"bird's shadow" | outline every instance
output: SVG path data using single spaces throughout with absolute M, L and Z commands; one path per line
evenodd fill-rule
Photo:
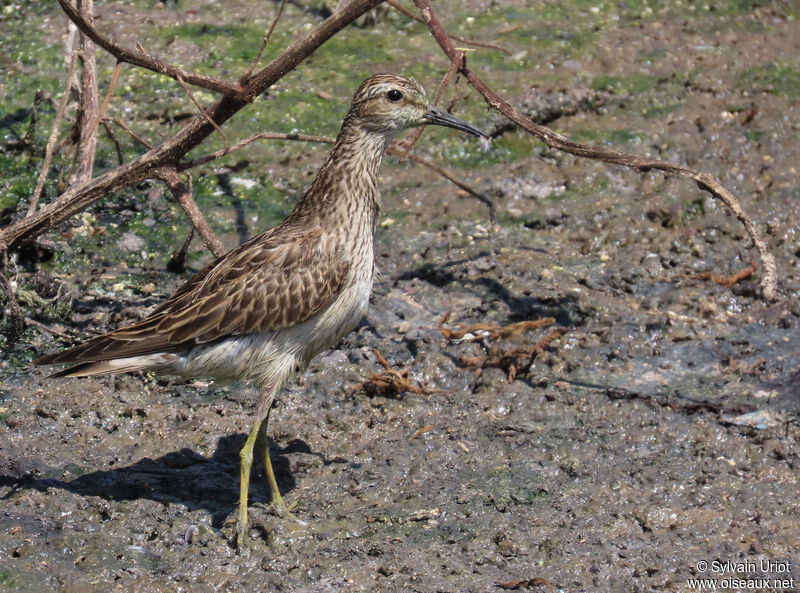
M 237 507 L 239 496 L 239 452 L 246 439 L 246 434 L 240 433 L 219 439 L 216 449 L 211 457 L 206 457 L 188 448 L 173 451 L 155 459 L 146 457 L 128 466 L 90 472 L 70 480 L 31 477 L 30 473 L 18 476 L 0 474 L 0 484 L 13 487 L 1 500 L 8 499 L 20 490 L 33 489 L 44 492 L 51 488 L 61 489 L 83 496 L 94 496 L 110 500 L 150 499 L 165 504 L 183 504 L 189 511 L 201 509 L 209 513 L 212 519 L 212 526 L 219 528 Z M 304 453 L 320 457 L 325 465 L 347 462 L 340 458 L 328 459 L 321 453 L 313 451 L 303 439 L 294 439 L 282 448 L 270 441 L 270 452 L 273 468 L 281 493 L 285 495 L 296 487 L 296 483 L 291 474 L 288 453 Z M 249 504 L 258 503 L 270 504 L 270 494 L 259 451 L 254 454 L 249 493 Z M 52 469 L 48 474 L 63 473 Z

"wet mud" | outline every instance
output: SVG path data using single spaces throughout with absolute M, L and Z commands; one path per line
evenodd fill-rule
M 787 578 L 786 592 L 800 588 L 800 442 L 800 187 L 798 183 L 800 30 L 791 3 L 724 3 L 715 11 L 683 15 L 684 3 L 665 3 L 662 13 L 641 2 L 593 13 L 579 1 L 573 30 L 548 3 L 509 3 L 508 12 L 484 2 L 468 4 L 478 23 L 468 33 L 529 53 L 518 70 L 483 64 L 492 85 L 569 137 L 677 162 L 720 176 L 764 231 L 778 264 L 778 299 L 762 301 L 756 273 L 726 288 L 702 273 L 728 276 L 750 265 L 755 254 L 739 222 L 689 182 L 595 163 L 551 151 L 506 126 L 473 96 L 459 114 L 496 133 L 495 146 L 487 157 L 461 137 L 427 145 L 428 152 L 448 158 L 461 177 L 496 200 L 499 219 L 492 225 L 484 208 L 432 174 L 388 158 L 381 179 L 385 206 L 376 235 L 379 270 L 368 316 L 339 346 L 318 356 L 299 380 L 286 387 L 271 415 L 272 459 L 285 500 L 308 525 L 300 526 L 271 513 L 264 473 L 253 471 L 249 554 L 238 556 L 232 546 L 239 459 L 256 393 L 252 387 L 134 375 L 78 380 L 51 379 L 26 365 L 32 357 L 59 347 L 60 338 L 34 328 L 0 361 L 0 590 L 80 592 L 343 591 L 497 591 L 499 583 L 544 577 L 559 591 L 693 591 L 692 578 Z M 182 281 L 157 262 L 115 261 L 111 252 L 107 265 L 49 272 L 37 265 L 19 269 L 26 286 L 43 300 L 29 309 L 36 320 L 74 335 L 90 335 L 140 317 Z M 354 388 L 382 369 L 372 349 L 434 393 L 373 395 Z M 266 164 L 290 203 L 324 155 L 324 148 Z M 553 318 L 553 325 L 497 340 L 478 333 L 448 341 L 437 326 L 448 311 L 447 327 Z M 247 184 L 222 184 L 217 175 L 258 178 L 259 161 L 197 181 L 219 191 L 212 212 L 232 212 L 227 192 L 242 196 Z M 545 31 L 513 19 L 535 8 L 573 36 L 547 47 Z M 226 226 L 214 218 L 229 245 L 260 229 L 268 213 Z M 404 71 L 420 56 L 388 52 L 369 69 Z M 556 327 L 565 332 L 514 364 L 513 381 L 504 355 L 536 345 Z M 151 238 L 140 225 L 118 253 L 138 253 Z M 167 207 L 154 188 L 132 220 Z M 202 13 L 171 15 L 168 26 L 210 18 Z M 204 262 L 202 253 L 189 262 L 188 274 Z

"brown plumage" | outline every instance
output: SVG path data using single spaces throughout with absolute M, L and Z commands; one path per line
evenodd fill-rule
M 225 338 L 278 330 L 302 323 L 318 314 L 340 293 L 350 267 L 340 247 L 320 248 L 322 233 L 319 229 L 306 229 L 295 234 L 288 219 L 284 224 L 258 236 L 219 258 L 195 276 L 145 319 L 61 352 L 43 356 L 33 362 L 38 365 L 81 363 L 58 372 L 53 376 L 89 376 L 116 370 L 107 361 L 153 354 L 178 353 Z M 131 362 L 130 370 L 157 367 L 144 357 Z
M 34 361 L 36 365 L 75 364 L 54 375 L 76 377 L 139 370 L 151 370 L 170 374 L 251 380 L 261 389 L 253 426 L 241 454 L 240 491 L 237 543 L 242 548 L 247 530 L 247 495 L 253 450 L 258 433 L 266 434 L 269 410 L 276 394 L 293 373 L 304 370 L 313 356 L 334 344 L 357 324 L 367 308 L 374 273 L 373 234 L 380 203 L 376 177 L 387 143 L 397 132 L 417 125 L 438 124 L 482 136 L 482 132 L 427 104 L 423 88 L 413 79 L 382 73 L 365 80 L 356 92 L 333 149 L 307 192 L 283 223 L 256 236 L 208 265 L 145 319 L 58 353 L 48 354 Z M 264 438 L 264 463 L 275 508 L 288 515 L 278 490 L 268 454 L 268 439 Z

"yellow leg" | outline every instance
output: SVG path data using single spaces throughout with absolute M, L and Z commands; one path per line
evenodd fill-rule
M 305 526 L 306 523 L 292 515 L 290 508 L 284 502 L 280 493 L 274 473 L 271 462 L 269 450 L 269 438 L 267 432 L 267 428 L 269 416 L 268 414 L 261 424 L 259 432 L 259 438 L 262 444 L 263 450 L 263 465 L 270 489 L 271 503 L 276 512 L 281 516 L 290 519 Z
M 248 493 L 254 446 L 262 423 L 259 419 L 254 424 L 244 446 L 240 452 L 240 494 L 238 514 L 237 533 L 237 548 L 241 551 L 245 548 L 248 526 Z

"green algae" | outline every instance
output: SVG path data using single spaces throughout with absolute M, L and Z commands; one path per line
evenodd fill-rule
M 764 92 L 775 95 L 793 98 L 800 96 L 800 64 L 795 60 L 779 60 L 764 64 L 760 64 L 748 67 L 739 74 L 739 88 L 750 93 Z

